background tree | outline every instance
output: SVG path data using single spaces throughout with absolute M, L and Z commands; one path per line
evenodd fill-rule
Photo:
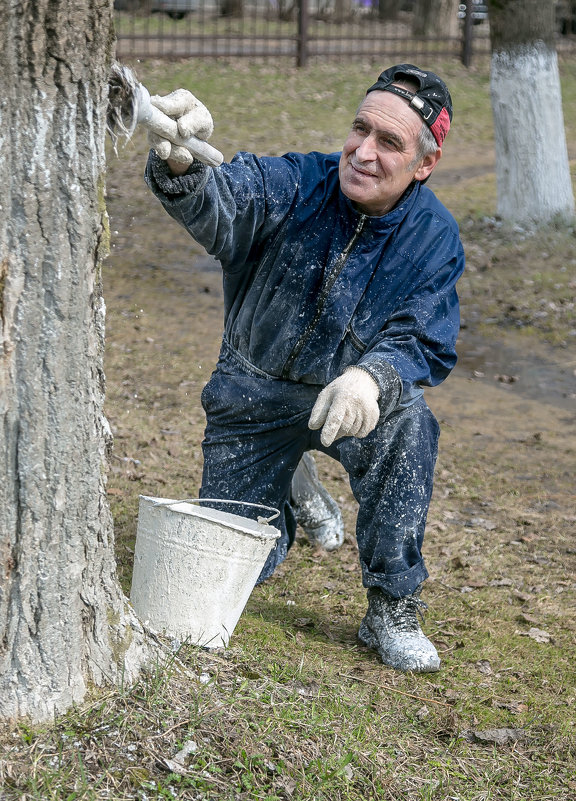
M 455 37 L 459 36 L 460 24 L 458 17 L 458 10 L 459 0 L 415 0 L 412 27 L 412 31 L 415 36 L 431 38 L 451 36 Z
M 491 97 L 494 121 L 498 202 L 498 214 L 508 222 L 531 226 L 549 223 L 558 218 L 570 221 L 574 218 L 574 202 L 565 135 L 558 61 L 554 43 L 555 11 L 553 0 L 490 0 L 489 5 L 492 54 L 491 67 Z
M 222 16 L 233 17 L 242 17 L 244 13 L 244 4 L 243 0 L 221 0 L 220 5 L 220 12 Z
M 393 21 L 397 19 L 399 8 L 399 4 L 398 0 L 375 0 L 372 5 L 377 7 L 379 19 Z
M 277 0 L 276 5 L 277 9 L 277 19 L 284 21 L 289 21 L 295 18 L 295 13 L 298 7 L 298 2 L 295 0 Z
M 45 720 L 83 698 L 87 686 L 135 676 L 144 653 L 137 622 L 131 618 L 115 576 L 113 528 L 105 491 L 106 449 L 111 439 L 103 416 L 104 380 L 103 370 L 104 306 L 101 290 L 101 261 L 107 250 L 107 222 L 104 200 L 106 85 L 111 46 L 111 3 L 106 0 L 8 0 L 0 17 L 0 183 L 2 187 L 0 232 L 0 718 L 24 716 Z
M 333 21 L 340 24 L 346 21 L 351 17 L 353 5 L 353 0 L 334 0 L 334 4 Z

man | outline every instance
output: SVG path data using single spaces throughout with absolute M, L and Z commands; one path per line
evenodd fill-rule
M 441 146 L 451 123 L 452 107 L 449 91 L 438 76 L 405 63 L 384 71 L 366 93 L 340 154 L 288 154 L 280 158 L 261 158 L 242 152 L 216 170 L 194 162 L 167 141 L 156 142 L 147 166 L 146 180 L 168 212 L 222 263 L 224 284 L 225 330 L 218 364 L 201 397 L 207 417 L 201 497 L 250 501 L 280 508 L 281 537 L 261 574 L 263 581 L 285 557 L 297 528 L 290 501 L 291 477 L 305 452 L 320 450 L 342 462 L 359 505 L 356 532 L 364 587 L 368 590 L 368 610 L 358 631 L 361 642 L 378 651 L 384 663 L 402 671 L 430 672 L 440 668 L 438 653 L 419 625 L 420 588 L 427 575 L 421 552 L 437 451 L 438 425 L 423 398 L 423 387 L 440 384 L 454 367 L 459 318 L 455 285 L 465 265 L 456 222 L 424 184 L 441 157 Z M 186 137 L 202 128 L 206 109 L 192 97 L 187 103 L 175 94 L 153 100 L 158 107 L 178 120 L 181 135 Z

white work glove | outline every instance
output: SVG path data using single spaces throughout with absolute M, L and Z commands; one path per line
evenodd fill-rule
M 328 448 L 336 439 L 347 436 L 365 437 L 375 428 L 380 416 L 380 410 L 378 402 L 380 391 L 378 384 L 366 370 L 356 367 L 348 367 L 341 376 L 330 383 L 321 391 L 312 410 L 308 425 L 313 430 L 322 428 L 321 443 Z
M 211 114 L 206 107 L 190 91 L 180 88 L 165 96 L 154 95 L 150 99 L 151 104 L 176 121 L 179 135 L 186 140 L 193 135 L 205 141 L 213 134 L 213 122 Z M 149 131 L 149 142 L 161 159 L 165 160 L 169 159 L 180 163 L 189 166 L 194 160 L 187 148 L 174 144 L 168 137 L 168 132 L 165 137 Z

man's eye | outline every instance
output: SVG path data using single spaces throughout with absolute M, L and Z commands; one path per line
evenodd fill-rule
M 366 132 L 367 130 L 366 126 L 364 124 L 360 123 L 354 123 L 352 127 L 353 131 L 358 132 Z

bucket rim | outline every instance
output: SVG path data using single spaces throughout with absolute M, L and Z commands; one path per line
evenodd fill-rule
M 268 521 L 276 519 L 280 514 L 279 510 L 262 504 L 222 499 L 170 499 L 144 495 L 139 495 L 140 500 L 148 502 L 152 508 L 166 508 L 173 512 L 202 518 L 219 524 L 231 529 L 264 539 L 278 539 L 282 533 L 274 526 L 270 525 Z M 230 513 L 222 512 L 211 507 L 203 507 L 193 505 L 200 502 L 211 503 L 226 503 L 238 505 L 246 505 L 266 509 L 275 513 L 271 518 L 259 518 L 255 520 Z M 214 512 L 218 514 L 229 515 L 259 528 L 246 525 L 239 525 L 234 522 L 223 519 L 215 519 L 209 512 Z M 188 509 L 178 509 L 172 508 L 186 503 Z

